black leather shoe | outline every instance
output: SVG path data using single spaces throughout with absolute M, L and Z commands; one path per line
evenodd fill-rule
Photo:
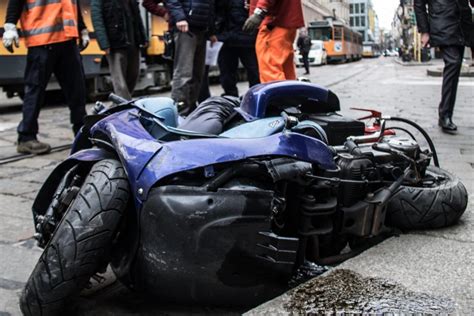
M 439 121 L 439 125 L 442 129 L 443 131 L 448 132 L 452 132 L 457 131 L 457 126 L 453 123 L 451 118 L 447 117 L 443 118 L 440 118 Z

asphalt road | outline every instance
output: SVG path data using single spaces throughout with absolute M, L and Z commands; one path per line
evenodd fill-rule
M 349 107 L 376 108 L 391 116 L 403 116 L 413 119 L 428 130 L 438 148 L 442 166 L 458 175 L 465 184 L 472 200 L 474 189 L 474 109 L 471 104 L 474 99 L 474 79 L 461 79 L 454 119 L 459 126 L 459 133 L 455 136 L 443 134 L 438 129 L 436 117 L 442 79 L 426 77 L 426 67 L 404 67 L 395 63 L 389 58 L 380 58 L 347 64 L 313 67 L 309 78 L 315 83 L 330 87 L 341 99 L 342 113 L 353 117 L 362 116 Z M 359 256 L 344 263 L 343 267 L 360 273 L 365 276 L 379 276 L 398 282 L 412 290 L 447 297 L 453 300 L 459 313 L 473 313 L 474 293 L 472 273 L 473 251 L 474 250 L 472 202 L 460 224 L 452 228 L 435 231 L 414 232 L 387 240 Z M 32 239 L 33 229 L 31 214 L 31 204 L 40 185 L 55 166 L 68 155 L 66 150 L 48 155 L 29 158 L 0 166 L 0 315 L 19 315 L 18 296 L 40 254 L 40 249 L 36 248 Z M 169 306 L 154 302 L 144 303 L 120 287 L 114 286 L 97 294 L 81 299 L 81 306 L 76 312 L 80 315 L 118 315 L 221 313 L 225 311 L 205 308 Z M 70 143 L 72 139 L 67 108 L 61 107 L 45 108 L 40 115 L 40 139 L 49 142 L 54 146 Z M 16 126 L 22 115 L 18 113 L 0 115 L 0 158 L 15 155 Z M 219 86 L 212 86 L 212 94 L 219 95 L 222 91 Z M 19 102 L 14 100 L 6 101 L 0 97 L 0 104 Z M 239 85 L 241 92 L 246 90 L 245 82 Z M 278 302 L 271 307 L 277 309 Z M 166 92 L 159 95 L 170 95 Z

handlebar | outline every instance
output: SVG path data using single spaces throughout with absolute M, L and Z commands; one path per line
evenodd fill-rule
M 117 105 L 123 104 L 128 102 L 129 101 L 113 93 L 111 93 L 108 98 L 109 100 L 110 101 Z

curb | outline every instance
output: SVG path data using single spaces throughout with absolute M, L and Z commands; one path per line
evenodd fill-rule
M 433 69 L 433 68 L 427 70 L 427 75 L 431 77 L 442 77 L 443 75 L 443 70 L 441 69 Z M 474 70 L 468 70 L 466 71 L 461 71 L 460 77 L 474 78 Z M 472 68 L 471 66 L 470 68 Z
M 435 65 L 431 62 L 404 62 L 400 60 L 398 59 L 400 58 L 396 58 L 395 60 L 394 58 L 394 62 L 400 65 L 407 67 L 425 66 L 430 66 Z

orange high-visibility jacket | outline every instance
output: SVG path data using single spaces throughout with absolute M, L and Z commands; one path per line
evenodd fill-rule
M 76 0 L 27 0 L 20 19 L 21 23 L 22 33 L 25 38 L 26 47 L 40 46 L 67 41 L 78 37 L 78 12 Z

